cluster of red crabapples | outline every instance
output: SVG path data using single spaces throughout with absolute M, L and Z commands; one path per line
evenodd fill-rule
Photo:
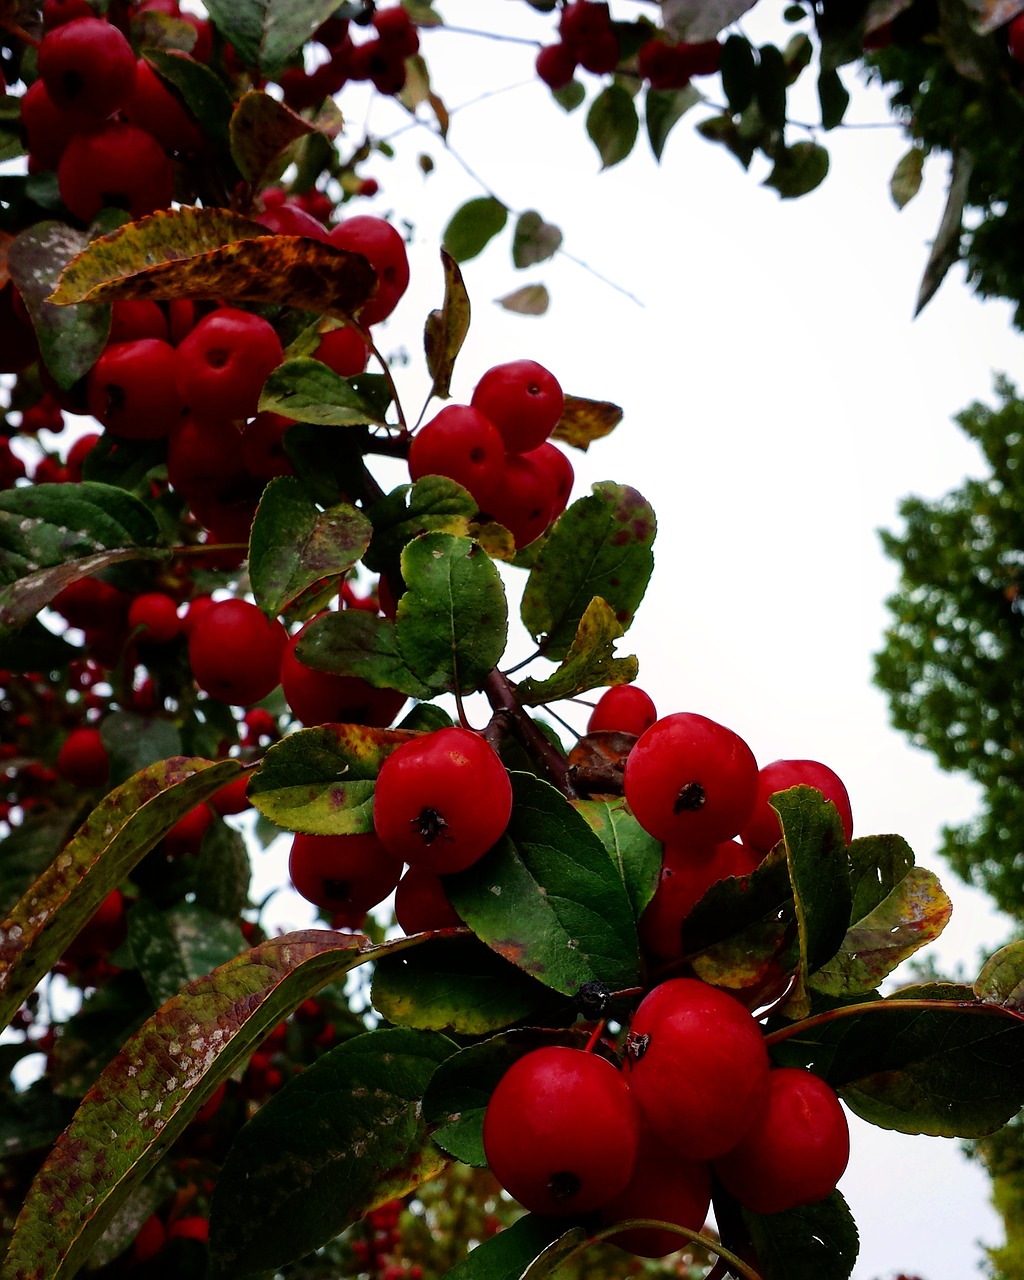
M 555 375 L 533 360 L 521 359 L 493 366 L 478 380 L 469 405 L 448 404 L 414 434 L 409 451 L 409 471 L 414 481 L 431 474 L 449 477 L 466 488 L 483 512 L 511 531 L 517 551 L 536 540 L 566 507 L 575 476 L 566 455 L 549 439 L 563 412 L 565 398 Z
M 596 75 L 611 74 L 619 69 L 624 57 L 607 3 L 596 0 L 572 0 L 559 12 L 558 41 L 539 50 L 536 61 L 538 77 L 553 90 L 564 88 L 572 82 L 577 66 Z M 693 76 L 712 74 L 719 70 L 721 47 L 717 40 L 696 43 L 676 42 L 653 36 L 643 44 L 637 53 L 636 66 L 638 76 L 656 90 L 675 90 L 685 88 Z

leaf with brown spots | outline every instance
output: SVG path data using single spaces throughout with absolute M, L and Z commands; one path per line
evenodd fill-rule
M 57 305 L 125 299 L 168 300 L 178 298 L 217 299 L 236 302 L 288 304 L 298 309 L 348 318 L 364 304 L 376 288 L 376 274 L 363 256 L 300 236 L 267 236 L 265 228 L 224 210 L 187 208 L 164 211 L 128 224 L 96 240 L 67 265 L 50 300 Z
M 98 1078 L 40 1170 L 21 1209 L 2 1274 L 3 1280 L 68 1280 L 75 1275 L 122 1204 L 219 1085 L 249 1057 L 254 1047 L 304 1000 L 363 961 L 418 943 L 404 938 L 375 949 L 361 936 L 309 929 L 265 941 L 194 982 L 162 1006 L 127 1042 Z
M 562 414 L 552 433 L 553 438 L 585 451 L 593 441 L 607 436 L 622 420 L 623 410 L 613 403 L 566 395 Z
M 453 257 L 442 249 L 441 254 L 445 283 L 445 295 L 442 307 L 430 312 L 425 325 L 424 344 L 428 368 L 433 380 L 431 395 L 446 398 L 450 397 L 450 383 L 455 361 L 468 333 L 471 315 L 470 301 L 459 266 Z
M 542 680 L 529 677 L 520 682 L 517 690 L 521 704 L 533 706 L 575 696 L 601 686 L 629 683 L 635 680 L 639 668 L 635 656 L 614 657 L 614 644 L 622 635 L 622 629 L 610 605 L 598 596 L 589 603 L 580 620 L 574 640 L 564 661 L 552 674 Z
M 230 759 L 215 764 L 196 758 L 176 757 L 145 768 L 105 797 L 53 862 L 28 889 L 0 928 L 0 1025 L 5 1025 L 106 897 L 177 820 L 241 773 L 240 763 Z
M 242 175 L 256 187 L 261 186 L 272 174 L 275 164 L 287 149 L 300 139 L 316 131 L 313 125 L 262 90 L 252 90 L 243 95 L 232 115 L 230 125 L 231 154 Z

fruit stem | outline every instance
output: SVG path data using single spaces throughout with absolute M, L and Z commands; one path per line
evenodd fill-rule
M 548 780 L 570 799 L 575 797 L 576 793 L 570 781 L 568 762 L 557 747 L 551 742 L 519 703 L 515 691 L 516 685 L 495 667 L 484 680 L 483 690 L 496 717 L 505 719 L 537 765 L 542 769 Z
M 592 1032 L 584 1049 L 584 1053 L 591 1053 L 605 1030 L 607 1023 L 607 1019 L 600 1019 Z
M 765 1037 L 765 1044 L 770 1047 L 819 1026 L 826 1025 L 838 1020 L 873 1012 L 892 1010 L 903 1011 L 914 1010 L 918 1011 L 955 1010 L 968 1013 L 1001 1015 L 1024 1023 L 1024 1013 L 999 1005 L 976 1000 L 968 1001 L 887 998 L 882 1000 L 870 1001 L 844 1006 L 815 1015 L 769 1033 Z
M 0 28 L 6 31 L 16 39 L 35 49 L 40 47 L 41 41 L 22 27 L 13 19 L 5 18 L 0 21 Z

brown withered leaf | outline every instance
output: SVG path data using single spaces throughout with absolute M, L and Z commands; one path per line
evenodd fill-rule
M 622 420 L 623 410 L 613 403 L 566 395 L 563 413 L 552 434 L 554 438 L 586 452 L 592 442 L 609 434 Z

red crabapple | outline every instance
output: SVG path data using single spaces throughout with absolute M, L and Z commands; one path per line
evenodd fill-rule
M 812 760 L 777 760 L 759 770 L 757 793 L 753 809 L 741 832 L 744 843 L 763 854 L 768 852 L 782 836 L 778 815 L 770 805 L 771 795 L 797 785 L 805 785 L 816 788 L 824 797 L 835 805 L 841 820 L 847 844 L 852 838 L 853 827 L 851 806 L 846 788 L 841 779 L 828 766 Z
M 59 107 L 94 121 L 104 120 L 124 105 L 133 88 L 136 71 L 136 61 L 128 41 L 118 28 L 105 20 L 94 16 L 82 16 L 51 29 L 43 38 L 38 51 L 38 71 L 53 102 Z
M 360 310 L 359 319 L 365 325 L 375 324 L 389 316 L 407 289 L 410 275 L 406 247 L 401 235 L 391 224 L 384 219 L 370 215 L 357 215 L 345 219 L 330 232 L 328 241 L 338 247 L 364 256 L 377 275 L 378 285 L 375 294 Z
M 630 684 L 612 686 L 600 697 L 589 718 L 587 732 L 616 731 L 639 736 L 656 721 L 657 717 L 655 706 L 649 695 L 637 686 Z
M 255 416 L 264 382 L 284 358 L 281 342 L 269 321 L 253 313 L 232 307 L 220 307 L 203 318 L 179 344 L 177 384 L 180 399 L 199 416 L 231 420 Z
M 294 716 L 307 726 L 329 723 L 348 723 L 385 727 L 391 724 L 406 701 L 405 695 L 390 689 L 373 687 L 361 677 L 337 675 L 310 667 L 297 656 L 296 649 L 307 628 L 316 619 L 312 619 L 291 638 L 281 655 L 280 680 L 285 698 Z
M 58 185 L 61 197 L 71 212 L 83 222 L 89 222 L 103 207 L 126 209 L 134 220 L 169 206 L 173 197 L 174 178 L 173 165 L 161 146 L 149 133 L 126 121 L 111 120 L 93 126 L 71 138 L 61 156 L 57 169 Z
M 702 1229 L 710 1207 L 711 1195 L 711 1174 L 708 1162 L 685 1159 L 663 1143 L 647 1124 L 641 1123 L 638 1156 L 632 1177 L 623 1191 L 602 1206 L 602 1219 L 610 1225 L 631 1219 L 644 1218 L 670 1222 L 695 1232 Z M 610 1237 L 610 1242 L 637 1256 L 651 1258 L 663 1257 L 685 1246 L 686 1238 L 665 1228 L 630 1228 Z
M 362 918 L 370 908 L 384 900 L 395 888 L 402 873 L 402 862 L 391 855 L 374 834 L 313 835 L 299 833 L 294 836 L 289 861 L 289 874 L 296 891 L 322 910 Z
M 112 434 L 128 439 L 152 440 L 166 436 L 181 420 L 182 406 L 176 390 L 177 358 L 174 347 L 160 338 L 140 338 L 133 341 L 111 343 L 105 348 L 88 376 L 88 402 L 90 411 Z
M 268 695 L 279 683 L 281 657 L 288 641 L 287 632 L 279 620 L 268 618 L 257 606 L 242 599 L 235 598 L 212 603 L 201 612 L 191 626 L 189 634 L 189 658 L 193 676 L 201 689 L 218 700 L 235 705 L 246 706 L 258 702 Z
M 428 475 L 441 475 L 456 481 L 468 491 L 481 508 L 486 508 L 493 499 L 502 482 L 505 462 L 505 450 L 500 434 L 490 421 L 470 406 L 451 404 L 442 408 L 433 419 L 418 430 L 411 442 L 408 459 L 410 475 L 414 482 Z
M 398 883 L 395 894 L 394 910 L 396 921 L 406 934 L 410 934 L 444 928 L 457 927 L 463 923 L 448 898 L 441 877 L 423 867 L 410 866 Z
M 471 397 L 471 405 L 493 423 L 501 435 L 507 450 L 511 453 L 523 453 L 539 447 L 550 435 L 562 415 L 564 400 L 562 389 L 552 373 L 535 361 L 525 359 L 505 363 L 492 367 L 480 379 Z
M 109 756 L 99 730 L 91 727 L 83 727 L 71 731 L 61 746 L 56 763 L 57 770 L 67 779 L 77 786 L 85 788 L 102 786 L 106 784 L 109 772 Z
M 135 597 L 129 609 L 128 622 L 132 630 L 140 629 L 138 639 L 148 644 L 167 644 L 181 634 L 182 626 L 175 601 L 164 592 L 147 592 Z
M 516 549 L 520 550 L 533 542 L 545 532 L 551 522 L 555 498 L 551 473 L 526 454 L 508 453 L 505 458 L 501 481 L 491 496 L 485 508 L 488 514 L 512 533 Z

